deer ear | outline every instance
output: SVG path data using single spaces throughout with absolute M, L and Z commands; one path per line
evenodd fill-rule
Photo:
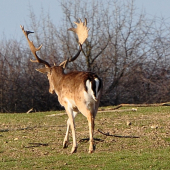
M 51 68 L 48 67 L 47 69 L 46 67 L 44 68 L 37 69 L 35 70 L 40 72 L 41 73 L 45 73 L 43 74 L 48 73 L 51 71 Z

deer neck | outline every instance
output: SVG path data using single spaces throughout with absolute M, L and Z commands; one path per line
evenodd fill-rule
M 52 81 L 54 88 L 56 94 L 58 95 L 61 90 L 62 86 L 62 80 L 64 77 L 65 76 L 64 69 L 59 67 L 60 68 L 55 69 L 55 71 L 53 71 L 52 76 Z

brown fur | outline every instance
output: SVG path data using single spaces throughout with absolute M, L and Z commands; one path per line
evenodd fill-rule
M 64 149 L 67 146 L 68 142 L 68 135 L 69 127 L 71 127 L 72 131 L 73 141 L 73 145 L 71 153 L 72 153 L 76 152 L 77 148 L 77 146 L 75 134 L 75 126 L 74 119 L 78 111 L 80 111 L 87 119 L 89 124 L 90 144 L 89 149 L 89 153 L 93 152 L 93 142 L 94 122 L 95 116 L 96 116 L 100 100 L 102 88 L 102 82 L 99 77 L 95 74 L 91 72 L 86 72 L 74 71 L 67 74 L 64 73 L 64 69 L 60 66 L 52 66 L 54 67 L 38 69 L 37 70 L 43 73 L 48 73 L 47 75 L 48 77 L 50 86 L 49 91 L 50 93 L 54 93 L 54 92 L 58 95 L 58 99 L 61 105 L 64 106 L 69 118 L 67 122 L 67 128 L 66 135 L 64 139 L 63 145 Z M 95 79 L 96 77 L 99 81 L 99 85 L 97 93 L 99 92 L 99 94 L 96 101 L 93 99 L 92 95 L 97 96 L 95 88 L 96 88 L 96 84 Z M 88 94 L 88 90 L 86 86 L 86 81 L 89 80 L 92 84 L 92 88 L 93 94 L 89 93 Z
M 102 86 L 102 84 L 100 78 L 95 74 L 91 72 L 86 72 L 74 71 L 67 74 L 65 74 L 62 68 L 58 66 L 54 66 L 51 71 L 53 74 L 53 76 L 52 76 L 55 82 L 55 88 L 58 92 L 58 96 L 65 96 L 65 94 L 70 94 L 72 97 L 72 93 L 79 94 L 79 93 L 82 89 L 83 88 L 87 93 L 86 81 L 89 80 L 92 82 L 92 88 L 95 94 L 94 88 L 95 90 L 95 86 L 94 79 L 97 78 L 100 80 L 99 89 L 100 90 Z

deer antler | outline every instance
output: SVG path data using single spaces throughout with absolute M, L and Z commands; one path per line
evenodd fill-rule
M 87 28 L 87 19 L 85 18 L 84 24 L 79 18 L 80 23 L 74 22 L 77 26 L 77 28 L 73 28 L 67 29 L 74 32 L 78 35 L 79 43 L 79 49 L 75 56 L 73 57 L 71 57 L 61 63 L 59 66 L 62 66 L 64 69 L 68 63 L 69 62 L 71 62 L 75 60 L 79 55 L 82 49 L 82 45 L 86 39 L 87 39 L 88 35 L 89 28 Z M 30 31 L 25 31 L 23 26 L 20 25 L 21 28 L 27 40 L 31 51 L 36 59 L 37 60 L 29 60 L 32 62 L 36 62 L 45 64 L 47 67 L 51 67 L 49 63 L 43 60 L 37 56 L 36 52 L 40 50 L 42 46 L 41 44 L 37 49 L 34 45 L 33 42 L 29 40 L 28 35 L 31 33 L 35 33 Z
M 78 35 L 79 43 L 82 45 L 86 39 L 87 39 L 88 35 L 89 28 L 87 28 L 87 19 L 85 18 L 84 24 L 81 20 L 80 18 L 79 20 L 79 24 L 78 22 L 74 22 L 77 26 L 77 28 L 70 28 L 67 30 L 72 31 L 74 32 Z
M 45 64 L 47 67 L 51 67 L 49 63 L 43 60 L 37 56 L 36 51 L 39 51 L 41 49 L 42 45 L 40 45 L 37 49 L 34 45 L 33 42 L 29 40 L 28 35 L 28 34 L 33 33 L 35 33 L 30 31 L 25 31 L 24 28 L 25 27 L 20 25 L 21 28 L 28 42 L 30 49 L 34 56 L 35 56 L 36 60 L 31 60 L 33 59 L 29 60 L 32 62 L 36 62 Z
M 69 62 L 71 62 L 75 60 L 79 55 L 82 49 L 82 45 L 86 39 L 87 39 L 88 35 L 89 28 L 87 28 L 87 19 L 85 18 L 84 24 L 81 20 L 80 18 L 79 20 L 80 22 L 79 23 L 75 22 L 74 22 L 77 26 L 77 28 L 70 28 L 67 30 L 75 32 L 78 36 L 79 42 L 79 50 L 75 56 L 68 59 L 62 62 L 60 65 L 60 67 L 61 65 L 64 69 L 68 63 Z

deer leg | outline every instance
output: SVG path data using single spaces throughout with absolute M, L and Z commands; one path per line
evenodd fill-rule
M 88 117 L 87 116 L 89 127 L 89 133 L 90 137 L 89 140 L 90 144 L 89 147 L 89 153 L 92 153 L 94 151 L 94 147 L 93 142 L 94 144 L 93 140 L 94 128 L 94 119 L 92 115 L 91 116 L 91 112 Z
M 68 118 L 67 123 L 67 128 L 65 137 L 63 143 L 63 148 L 67 148 L 68 147 L 69 139 L 69 135 L 70 123 Z
M 63 143 L 63 148 L 67 148 L 69 143 L 69 133 L 70 125 L 70 121 L 68 118 L 67 123 L 67 128 L 65 137 Z M 77 112 L 73 112 L 73 118 L 75 118 L 77 114 Z
M 67 114 L 68 114 L 70 126 L 72 131 L 73 144 L 72 148 L 71 153 L 75 153 L 77 150 L 77 145 L 76 138 L 75 129 L 74 114 L 73 110 L 71 108 L 67 108 L 69 109 L 66 109 Z

